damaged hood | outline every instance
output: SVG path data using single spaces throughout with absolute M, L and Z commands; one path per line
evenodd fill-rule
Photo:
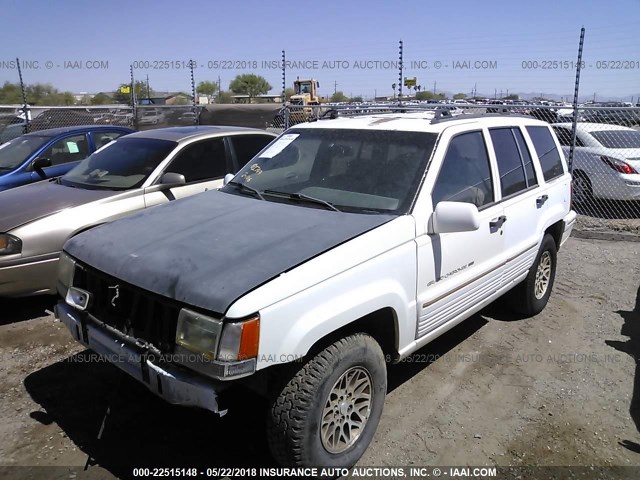
M 103 190 L 94 190 L 70 187 L 59 184 L 54 180 L 42 181 L 0 192 L 0 232 L 8 232 L 22 225 L 47 216 L 68 208 L 79 206 L 90 202 L 115 195 L 122 192 Z
M 150 209 L 88 231 L 69 240 L 63 249 L 82 262 L 126 282 L 166 297 L 221 314 L 238 298 L 275 277 L 328 250 L 389 221 L 396 216 L 346 213 L 261 200 L 217 191 L 212 191 Z

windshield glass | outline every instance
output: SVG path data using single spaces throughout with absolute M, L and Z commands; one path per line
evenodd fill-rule
M 591 132 L 591 135 L 606 148 L 618 149 L 631 148 L 640 148 L 640 131 L 624 130 L 612 130 L 608 131 L 599 131 Z
M 238 188 L 238 183 L 259 191 L 266 201 L 285 201 L 308 207 L 322 208 L 323 202 L 302 202 L 300 196 L 310 197 L 328 203 L 342 211 L 376 213 L 405 213 L 409 210 L 434 146 L 437 135 L 429 133 L 373 130 L 319 129 L 293 129 L 282 135 L 261 152 L 242 169 L 234 179 L 235 184 L 227 185 L 222 191 L 237 194 L 247 194 L 246 189 Z M 275 195 L 273 191 L 290 195 Z
M 121 190 L 140 187 L 157 167 L 176 146 L 177 142 L 156 139 L 140 138 L 128 138 L 124 137 L 111 142 L 87 158 L 61 178 L 62 184 L 92 189 L 106 189 Z
M 30 136 L 22 136 L 0 145 L 0 170 L 11 170 L 19 166 L 29 157 L 50 140 L 50 137 Z

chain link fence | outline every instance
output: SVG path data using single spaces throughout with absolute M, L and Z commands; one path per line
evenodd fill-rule
M 301 123 L 339 116 L 351 116 L 380 113 L 411 112 L 422 115 L 456 115 L 495 113 L 527 115 L 551 123 L 567 159 L 571 159 L 571 168 L 573 176 L 573 206 L 580 215 L 580 228 L 592 230 L 619 230 L 640 236 L 640 107 L 626 106 L 616 103 L 584 105 L 578 107 L 574 147 L 572 151 L 574 109 L 570 104 L 550 105 L 520 101 L 511 103 L 492 101 L 487 103 L 375 103 L 311 105 L 307 106 L 251 105 L 140 105 L 133 107 L 122 105 L 111 105 L 95 107 L 29 107 L 26 112 L 22 105 L 0 106 L 0 144 L 22 134 L 52 128 L 82 125 L 122 125 L 141 130 L 174 126 L 205 125 L 231 125 L 260 128 L 278 133 Z

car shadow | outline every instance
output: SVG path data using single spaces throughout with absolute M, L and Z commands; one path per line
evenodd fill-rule
M 635 307 L 632 311 L 617 311 L 624 321 L 620 334 L 629 337 L 627 341 L 609 340 L 604 341 L 607 345 L 631 356 L 636 361 L 636 366 L 632 396 L 629 411 L 638 432 L 640 432 L 640 286 L 637 291 Z M 619 443 L 626 448 L 640 454 L 640 444 L 628 440 Z
M 2 316 L 0 316 L 0 326 L 21 322 L 49 315 L 49 312 L 52 312 L 57 299 L 52 295 L 45 295 L 25 298 L 4 298 L 0 299 L 0 312 L 2 312 Z
M 388 378 L 387 393 L 391 392 L 420 373 L 448 352 L 464 341 L 489 322 L 483 316 L 484 311 L 472 316 L 428 344 L 397 364 L 392 364 L 388 366 Z
M 32 418 L 42 424 L 56 423 L 82 452 L 88 455 L 89 465 L 99 465 L 119 478 L 133 478 L 132 466 L 223 467 L 231 465 L 241 467 L 275 466 L 275 461 L 270 457 L 264 426 L 266 403 L 256 395 L 249 395 L 242 391 L 229 391 L 226 399 L 230 408 L 228 414 L 221 418 L 204 410 L 169 405 L 126 374 L 89 351 L 84 351 L 31 374 L 23 382 L 32 399 L 43 408 L 30 414 Z M 111 409 L 105 424 L 101 439 L 97 438 L 107 407 Z
M 79 449 L 88 456 L 89 466 L 98 465 L 120 478 L 133 478 L 132 466 L 213 467 L 268 467 L 278 465 L 270 454 L 266 436 L 265 421 L 268 404 L 263 398 L 240 388 L 228 391 L 225 398 L 229 411 L 223 418 L 203 410 L 170 405 L 154 395 L 141 384 L 95 354 L 86 350 L 35 372 L 26 377 L 24 384 L 28 393 L 42 408 L 31 413 L 31 418 L 45 425 L 56 423 Z M 422 361 L 408 362 L 388 366 L 388 392 L 392 391 L 434 363 L 423 358 L 437 359 L 471 336 L 489 322 L 480 314 L 476 314 L 412 355 Z M 108 406 L 110 411 L 101 438 L 97 438 Z
M 573 207 L 575 211 L 579 214 L 591 217 L 606 219 L 636 219 L 640 218 L 640 202 L 635 201 L 599 200 L 595 199 L 588 202 L 578 203 L 574 202 Z

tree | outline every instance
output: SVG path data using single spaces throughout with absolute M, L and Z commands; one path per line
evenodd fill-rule
M 453 99 L 455 100 L 460 99 L 464 99 L 466 98 L 466 94 L 462 93 L 457 93 L 453 95 Z
M 214 94 L 217 90 L 217 84 L 213 82 L 209 81 L 202 81 L 198 84 L 196 89 L 197 93 L 210 96 Z
M 419 100 L 442 100 L 447 99 L 445 95 L 441 93 L 435 94 L 431 91 L 421 91 L 423 92 L 418 92 L 416 95 L 416 99 Z
M 101 92 L 97 94 L 90 100 L 91 105 L 101 105 L 110 104 L 113 102 L 112 98 L 108 95 L 102 92 Z
M 0 104 L 22 104 L 23 102 L 21 90 L 19 84 L 14 84 L 7 81 L 0 89 Z
M 114 103 L 123 104 L 129 104 L 131 101 L 131 93 L 124 93 L 123 89 L 126 91 L 130 89 L 130 83 L 124 83 L 119 86 L 114 95 L 113 98 Z M 134 87 L 136 99 L 142 98 L 146 98 L 150 97 L 153 92 L 153 89 L 149 87 L 149 91 L 148 91 L 146 82 L 139 80 L 134 82 Z
M 337 91 L 331 96 L 330 101 L 334 103 L 340 102 L 344 102 L 348 101 L 348 99 L 345 94 L 341 91 Z
M 220 91 L 217 96 L 216 103 L 227 104 L 233 103 L 233 98 L 231 93 L 227 91 Z
M 250 100 L 254 97 L 261 94 L 266 94 L 272 87 L 265 78 L 254 74 L 241 74 L 236 76 L 231 82 L 228 88 L 234 92 L 234 93 L 242 95 L 248 95 Z
M 363 97 L 361 96 L 350 97 L 350 102 L 358 103 L 362 103 L 363 101 Z
M 504 97 L 503 98 L 503 99 L 508 100 L 519 100 L 519 96 L 516 94 L 510 94 L 512 95 L 508 95 Z

